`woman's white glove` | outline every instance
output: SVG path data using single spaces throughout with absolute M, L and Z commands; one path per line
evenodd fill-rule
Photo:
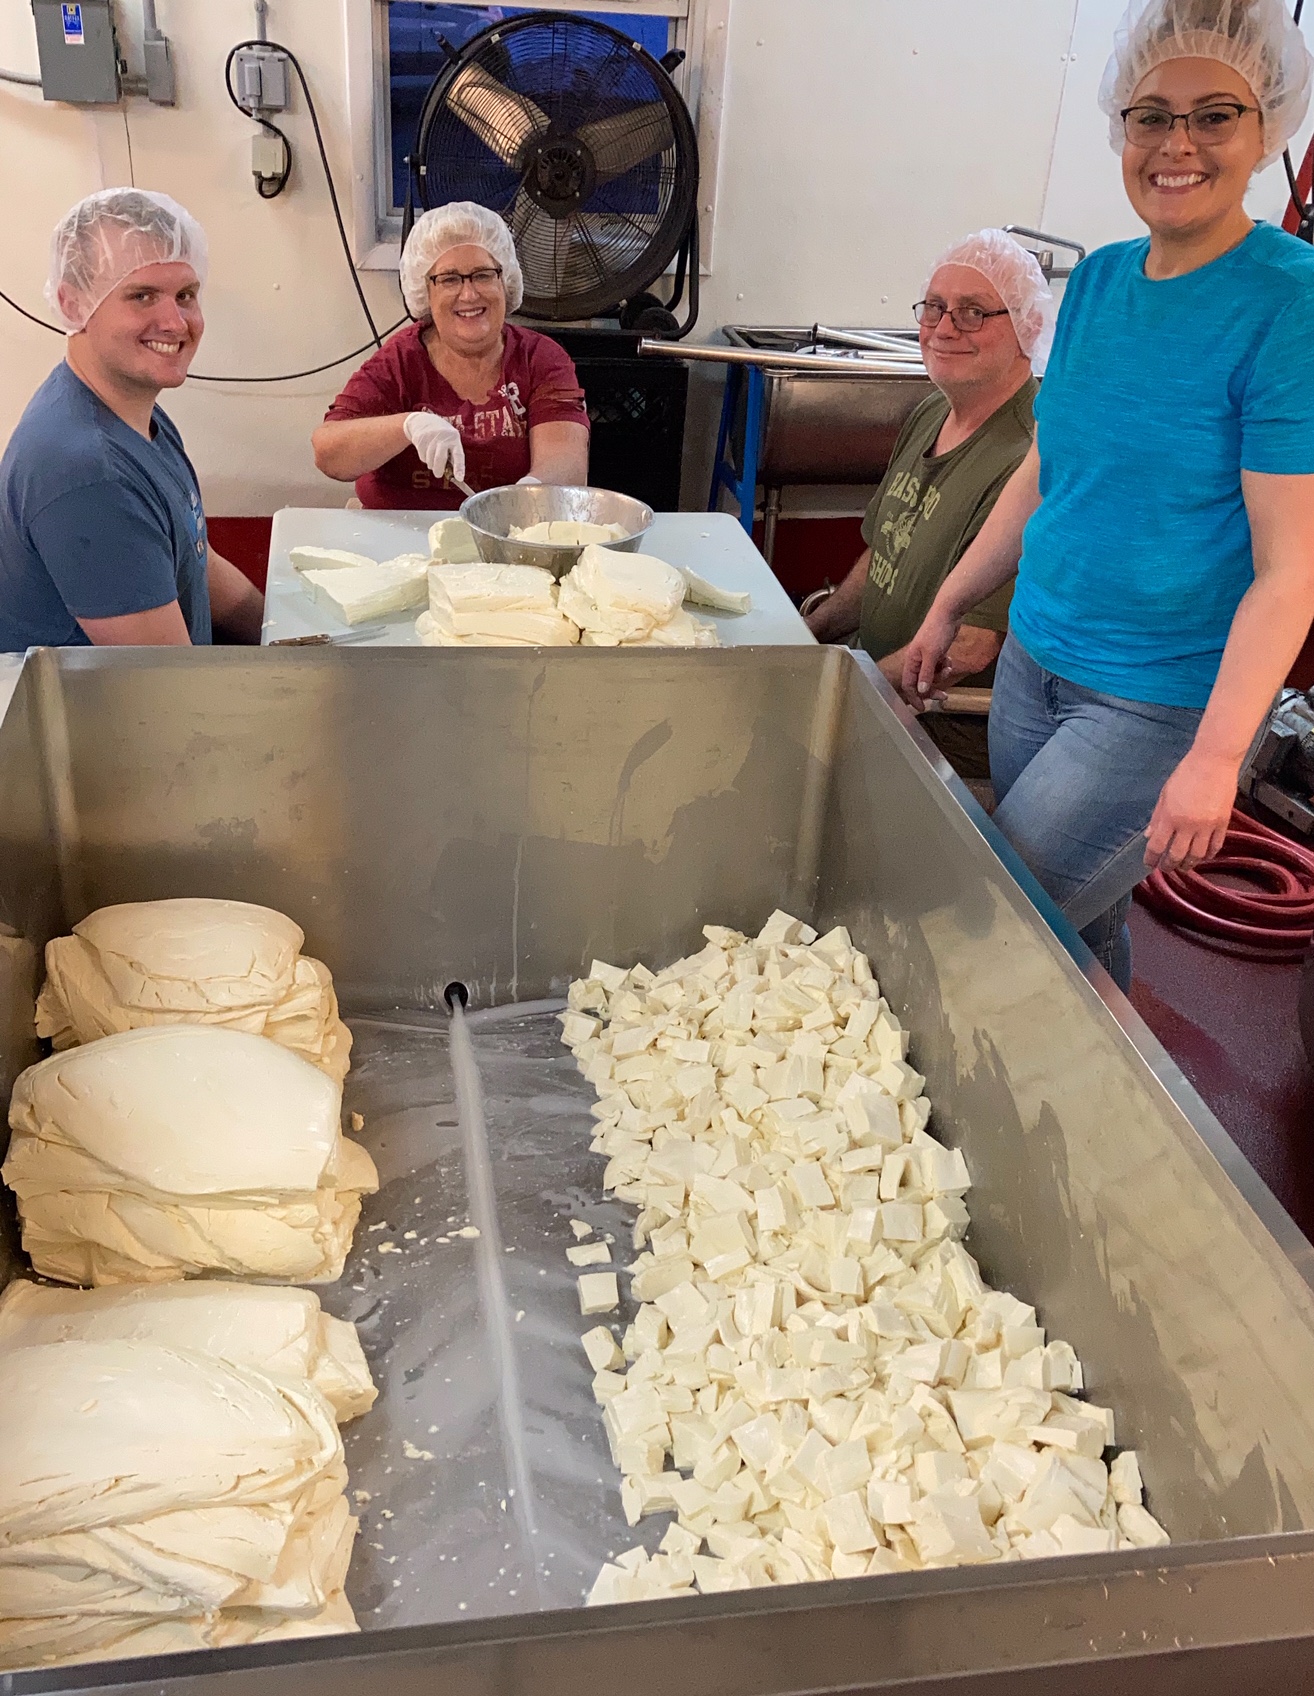
M 540 486 L 542 481 L 531 473 L 517 480 L 517 486 Z
M 403 427 L 404 433 L 431 472 L 440 477 L 450 468 L 453 476 L 464 481 L 466 468 L 463 443 L 459 432 L 448 418 L 428 412 L 416 411 L 406 416 Z

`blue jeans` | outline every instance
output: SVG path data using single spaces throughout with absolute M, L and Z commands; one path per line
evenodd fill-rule
M 1092 894 L 1108 908 L 1082 926 L 1081 935 L 1125 993 L 1131 984 L 1131 945 L 1126 923 L 1133 887 L 1144 877 L 1143 838 L 1163 784 L 1192 745 L 1202 710 L 1136 702 L 1089 690 L 1042 669 L 1010 633 L 997 663 L 989 722 L 990 766 L 998 806 L 993 820 L 1052 898 L 1075 917 L 1089 915 Z

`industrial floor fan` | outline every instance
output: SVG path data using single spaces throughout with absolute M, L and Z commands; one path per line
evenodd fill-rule
M 659 61 L 615 28 L 567 12 L 538 12 L 495 24 L 457 48 L 441 41 L 448 60 L 425 96 L 410 166 L 402 240 L 419 211 L 468 198 L 502 214 L 512 232 L 526 282 L 522 315 L 557 323 L 618 316 L 622 327 L 653 335 L 682 336 L 692 330 L 698 311 L 697 147 L 690 115 L 670 76 L 681 54 Z M 676 272 L 665 301 L 649 291 L 674 260 Z M 683 324 L 675 314 L 688 301 Z

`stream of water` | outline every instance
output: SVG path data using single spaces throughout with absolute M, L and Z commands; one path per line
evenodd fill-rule
M 513 1337 L 513 1318 L 503 1273 L 503 1253 L 481 1084 L 463 1004 L 457 997 L 451 1001 L 450 1053 L 465 1160 L 470 1216 L 479 1233 L 475 1246 L 479 1288 L 497 1372 L 499 1420 L 508 1463 L 514 1519 L 521 1539 L 537 1607 L 544 1607 L 537 1542 L 538 1531 L 531 1472 L 528 1464 L 523 1409 Z

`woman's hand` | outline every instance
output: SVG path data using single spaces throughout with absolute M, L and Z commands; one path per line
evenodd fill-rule
M 1221 849 L 1235 801 L 1239 769 L 1231 760 L 1192 749 L 1174 770 L 1162 789 L 1149 826 L 1145 862 L 1150 869 L 1189 870 L 1215 856 Z
M 943 699 L 947 682 L 954 669 L 948 661 L 949 650 L 958 634 L 962 619 L 950 616 L 933 603 L 931 610 L 905 650 L 900 687 L 902 693 L 913 705 L 924 706 L 930 699 Z
M 442 477 L 450 465 L 454 478 L 464 481 L 466 468 L 463 443 L 459 432 L 449 419 L 433 413 L 420 411 L 407 414 L 404 424 L 404 433 L 428 468 L 437 477 Z

